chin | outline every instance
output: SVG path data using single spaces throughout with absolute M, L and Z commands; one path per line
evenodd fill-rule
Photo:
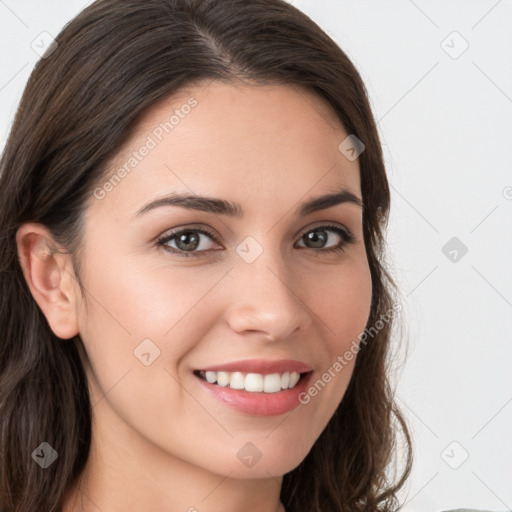
M 276 432 L 272 433 L 266 432 L 265 436 L 253 442 L 249 441 L 236 442 L 238 448 L 235 450 L 236 460 L 234 464 L 231 458 L 226 461 L 225 468 L 231 467 L 232 472 L 230 476 L 234 478 L 268 478 L 271 476 L 280 477 L 293 470 L 302 462 L 309 452 L 311 448 L 311 443 L 306 444 L 304 439 L 295 439 L 289 435 L 283 436 L 276 435 Z

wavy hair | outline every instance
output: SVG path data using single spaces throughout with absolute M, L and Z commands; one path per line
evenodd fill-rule
M 185 87 L 214 80 L 228 83 L 238 79 L 264 84 L 289 84 L 309 90 L 327 99 L 348 133 L 356 135 L 366 146 L 359 158 L 362 196 L 364 238 L 373 285 L 369 328 L 392 308 L 395 286 L 383 262 L 390 193 L 378 134 L 363 81 L 346 54 L 306 15 L 283 0 L 97 0 L 72 20 L 56 38 L 57 48 L 36 64 L 25 89 L 0 162 L 0 505 L 2 512 L 60 511 L 64 496 L 78 479 L 87 461 L 91 438 L 91 407 L 83 362 L 87 356 L 79 335 L 64 344 L 52 331 L 30 292 L 22 272 L 15 239 L 17 230 L 26 221 L 45 224 L 55 241 L 72 253 L 75 272 L 80 286 L 80 251 L 87 200 L 109 170 L 107 166 L 150 106 Z M 409 432 L 395 401 L 389 379 L 389 347 L 393 321 L 388 321 L 359 352 L 353 374 L 341 404 L 305 459 L 283 478 L 281 498 L 288 512 L 350 512 L 393 511 L 399 508 L 397 493 L 410 473 L 412 454 Z M 43 470 L 30 456 L 44 439 L 60 454 L 58 463 Z M 405 460 L 400 470 L 388 471 L 396 455 L 399 437 L 405 441 Z

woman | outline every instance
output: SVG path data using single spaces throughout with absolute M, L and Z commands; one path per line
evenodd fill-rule
M 99 0 L 64 28 L 29 80 L 0 164 L 0 215 L 2 225 L 0 335 L 1 505 L 3 512 L 26 511 L 152 510 L 159 511 L 350 511 L 397 510 L 397 492 L 411 471 L 410 437 L 390 391 L 386 362 L 393 315 L 401 307 L 393 301 L 393 285 L 383 265 L 383 234 L 389 209 L 389 191 L 377 131 L 361 78 L 344 53 L 314 22 L 282 0 Z M 398 426 L 406 442 L 406 460 L 402 473 L 390 473 Z

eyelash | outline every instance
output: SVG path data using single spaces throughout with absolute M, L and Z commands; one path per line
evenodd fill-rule
M 177 236 L 183 233 L 194 232 L 203 234 L 211 238 L 215 243 L 220 244 L 215 235 L 206 229 L 196 228 L 183 228 L 171 232 L 158 239 L 155 245 L 163 247 L 167 251 L 185 257 L 196 257 L 201 256 L 205 253 L 210 252 L 209 250 L 195 251 L 188 251 L 178 250 L 165 245 L 167 243 L 172 240 Z M 348 230 L 332 224 L 328 224 L 315 227 L 304 232 L 300 239 L 306 234 L 315 231 L 330 230 L 336 232 L 343 240 L 340 244 L 326 249 L 318 249 L 303 247 L 300 249 L 309 249 L 319 253 L 341 253 L 345 250 L 347 245 L 354 244 L 356 240 L 353 234 Z

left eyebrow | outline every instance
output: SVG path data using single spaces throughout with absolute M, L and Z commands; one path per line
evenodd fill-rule
M 326 209 L 339 204 L 346 203 L 351 203 L 363 208 L 362 200 L 350 191 L 346 189 L 342 189 L 342 190 L 312 199 L 302 204 L 297 208 L 296 213 L 297 215 L 302 217 L 320 210 Z
M 222 199 L 188 194 L 173 193 L 150 202 L 137 211 L 134 217 L 137 217 L 151 210 L 165 206 L 174 206 L 233 217 L 242 218 L 244 214 L 242 206 L 240 204 Z M 302 217 L 321 210 L 329 208 L 342 203 L 351 203 L 363 208 L 362 200 L 349 190 L 345 189 L 340 189 L 342 190 L 311 199 L 306 202 L 299 204 L 295 211 L 296 215 Z

